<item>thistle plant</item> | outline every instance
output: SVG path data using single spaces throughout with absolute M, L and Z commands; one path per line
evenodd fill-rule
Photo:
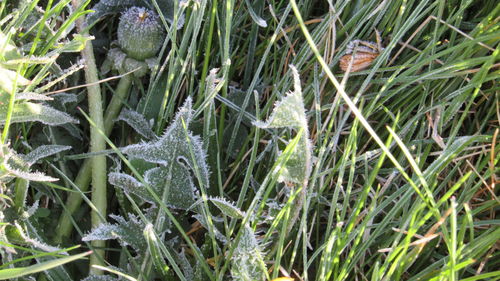
M 156 55 L 163 45 L 165 40 L 165 29 L 158 14 L 153 9 L 152 3 L 147 1 L 108 1 L 100 1 L 94 8 L 95 12 L 87 18 L 87 24 L 91 25 L 101 18 L 110 14 L 121 13 L 118 26 L 117 41 L 112 43 L 115 47 L 109 50 L 106 61 L 102 68 L 112 68 L 122 75 L 104 115 L 104 129 L 105 135 L 109 135 L 124 103 L 126 103 L 133 81 L 144 76 L 156 66 L 158 59 Z M 77 210 L 83 200 L 79 194 L 70 194 L 67 200 L 66 205 L 69 212 L 63 213 L 59 220 L 59 230 L 55 238 L 55 243 L 61 243 L 65 237 L 69 237 L 72 227 L 70 216 Z M 91 163 L 88 159 L 82 166 L 75 181 L 76 185 L 83 191 L 87 190 L 90 182 L 91 168 Z M 167 14 L 167 21 L 171 22 L 173 15 L 173 3 L 169 1 L 162 4 L 163 9 L 162 13 Z
M 171 272 L 167 273 L 158 267 L 152 268 L 148 261 L 156 246 L 146 245 L 145 237 L 147 232 L 155 237 L 163 238 L 173 232 L 178 233 L 179 229 L 174 229 L 173 224 L 188 219 L 187 215 L 172 217 L 170 210 L 180 213 L 191 208 L 200 197 L 200 190 L 208 187 L 209 172 L 205 159 L 206 155 L 199 137 L 192 135 L 188 128 L 193 118 L 193 111 L 191 107 L 190 97 L 179 110 L 172 123 L 161 136 L 156 136 L 142 115 L 126 109 L 119 117 L 149 141 L 123 147 L 119 150 L 128 157 L 129 161 L 141 160 L 147 168 L 143 174 L 136 173 L 129 175 L 121 170 L 119 165 L 115 171 L 109 173 L 109 182 L 121 192 L 125 193 L 130 201 L 134 197 L 135 212 L 139 213 L 140 217 L 131 213 L 127 214 L 128 219 L 118 215 L 111 215 L 117 224 L 104 223 L 98 226 L 83 237 L 83 241 L 90 241 L 116 239 L 124 246 L 130 245 L 134 252 L 124 269 L 132 276 L 139 276 L 149 280 L 158 274 L 164 278 L 169 278 Z M 177 241 L 173 240 L 168 243 L 175 258 L 169 260 L 170 264 L 185 263 L 182 272 L 175 272 L 186 277 L 192 275 L 193 268 L 185 259 Z M 193 208 L 199 213 L 203 213 L 200 208 Z M 91 280 L 100 280 L 94 275 Z M 141 207 L 144 205 L 150 206 L 146 209 Z M 128 205 L 125 201 L 122 205 Z

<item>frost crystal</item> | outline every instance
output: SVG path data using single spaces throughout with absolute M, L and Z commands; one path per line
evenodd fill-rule
M 239 209 L 232 203 L 223 198 L 214 197 L 210 197 L 208 200 L 212 202 L 219 210 L 221 210 L 223 214 L 232 218 L 236 218 L 241 219 L 246 215 L 245 212 L 244 212 Z
M 291 66 L 294 80 L 294 91 L 286 95 L 281 101 L 277 102 L 269 119 L 265 122 L 254 122 L 254 125 L 261 128 L 291 128 L 298 132 L 302 132 L 297 144 L 293 149 L 284 167 L 280 167 L 282 171 L 278 179 L 281 182 L 287 181 L 302 184 L 309 176 L 311 169 L 311 164 L 312 146 L 309 139 L 309 134 L 307 122 L 298 72 L 294 66 Z
M 11 123 L 27 122 L 34 121 L 38 121 L 43 123 L 47 125 L 59 125 L 67 123 L 78 123 L 78 121 L 69 115 L 63 112 L 46 105 L 32 103 L 30 102 L 25 102 L 14 105 L 14 110 L 12 116 Z M 4 124 L 5 122 L 7 111 L 7 104 L 0 105 L 0 125 Z
M 156 140 L 148 142 L 132 145 L 122 148 L 122 152 L 130 157 L 144 160 L 151 163 L 159 164 L 159 166 L 146 171 L 144 175 L 144 179 L 157 195 L 165 200 L 164 203 L 173 208 L 188 209 L 195 201 L 197 197 L 197 190 L 195 182 L 208 188 L 209 171 L 206 162 L 206 154 L 202 147 L 202 143 L 199 137 L 195 136 L 187 129 L 192 119 L 193 111 L 190 97 L 181 108 L 172 123 L 166 130 L 164 134 Z M 139 188 L 143 193 L 142 198 L 149 196 L 144 188 Z M 148 201 L 153 199 L 149 197 Z
M 72 148 L 71 146 L 55 145 L 43 145 L 35 149 L 26 155 L 22 157 L 27 163 L 30 166 L 36 162 L 41 159 L 60 152 L 71 149 Z
M 266 280 L 265 274 L 266 268 L 263 260 L 264 254 L 252 229 L 248 226 L 244 226 L 243 233 L 234 252 L 234 254 L 231 260 L 231 273 L 234 280 Z
M 165 34 L 158 16 L 154 11 L 141 7 L 131 7 L 122 14 L 118 28 L 118 42 L 123 51 L 130 57 L 139 60 L 143 60 L 154 56 L 162 46 L 165 38 Z
M 134 215 L 129 213 L 127 217 L 131 218 L 127 221 L 123 217 L 116 215 L 109 215 L 118 223 L 116 224 L 104 223 L 100 225 L 87 234 L 82 239 L 82 241 L 105 240 L 118 239 L 121 245 L 126 246 L 130 245 L 136 252 L 141 253 L 147 249 L 147 244 L 143 236 L 143 230 L 145 227 L 145 223 Z
M 145 138 L 151 140 L 151 139 L 155 139 L 157 138 L 153 131 L 152 130 L 150 125 L 146 120 L 143 115 L 142 115 L 135 111 L 124 108 L 116 120 L 120 120 L 124 121 L 133 128 L 136 132 L 140 134 Z

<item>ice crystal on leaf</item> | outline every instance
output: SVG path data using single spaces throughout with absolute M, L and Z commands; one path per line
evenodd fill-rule
M 103 240 L 118 239 L 122 246 L 130 246 L 138 253 L 142 253 L 147 248 L 147 244 L 143 236 L 143 230 L 146 224 L 141 219 L 132 214 L 128 214 L 129 220 L 126 219 L 118 215 L 109 215 L 117 222 L 116 224 L 106 223 L 101 224 L 83 237 L 82 240 L 84 241 Z
M 157 208 L 160 203 L 174 209 L 186 210 L 195 203 L 198 198 L 198 186 L 208 187 L 209 173 L 206 161 L 206 155 L 199 137 L 193 135 L 189 130 L 189 126 L 193 118 L 192 100 L 188 97 L 184 104 L 178 111 L 174 119 L 161 136 L 154 135 L 148 123 L 143 116 L 136 112 L 130 111 L 124 111 L 118 119 L 126 121 L 133 128 L 138 130 L 149 141 L 122 147 L 121 151 L 133 165 L 141 166 L 141 168 L 136 167 L 141 178 L 124 173 L 119 164 L 115 170 L 108 175 L 109 183 L 122 190 L 127 194 L 136 196 L 152 205 L 146 220 L 128 213 L 128 219 L 116 215 L 112 216 L 117 223 L 104 223 L 99 226 L 83 237 L 83 241 L 118 239 L 123 246 L 131 245 L 139 254 L 133 257 L 137 262 L 144 257 L 143 253 L 148 250 L 151 255 L 151 248 L 157 237 L 164 238 L 165 232 L 170 232 L 171 222 L 166 216 L 163 209 Z M 187 280 L 193 280 L 194 272 L 183 252 L 176 252 L 173 257 L 182 269 Z M 225 238 L 219 232 L 219 237 Z M 162 273 L 161 268 L 157 268 Z
M 66 150 L 70 149 L 70 146 L 52 145 L 47 145 L 41 146 L 26 155 L 18 154 L 6 145 L 0 146 L 0 164 L 3 164 L 4 170 L 0 172 L 0 177 L 3 177 L 2 182 L 8 182 L 8 180 L 15 176 L 29 181 L 36 181 L 40 182 L 45 181 L 56 181 L 59 179 L 51 177 L 39 172 L 30 172 L 29 168 L 36 162 L 41 159 Z
M 203 149 L 201 140 L 197 136 L 193 136 L 188 129 L 189 123 L 191 122 L 193 113 L 191 100 L 189 97 L 181 109 L 180 109 L 172 123 L 167 129 L 165 133 L 158 139 L 153 141 L 132 145 L 122 148 L 122 152 L 130 157 L 144 160 L 151 163 L 159 164 L 160 165 L 145 172 L 144 179 L 157 194 L 160 198 L 166 198 L 166 204 L 172 208 L 187 209 L 195 202 L 197 190 L 194 183 L 195 178 L 200 185 L 208 186 L 209 171 L 206 162 L 206 155 Z M 165 191 L 167 196 L 162 196 Z
M 169 207 L 181 209 L 187 209 L 193 204 L 197 197 L 197 190 L 194 184 L 189 171 L 180 164 L 175 161 L 171 165 L 167 165 L 172 169 L 166 170 L 169 168 L 162 167 L 154 168 L 146 172 L 145 177 L 146 182 L 158 192 L 162 191 L 166 192 L 166 203 Z
M 21 102 L 14 105 L 12 117 L 10 121 L 12 123 L 28 122 L 33 121 L 38 121 L 47 125 L 61 125 L 67 123 L 78 123 L 78 121 L 66 113 L 55 109 L 47 105 L 28 102 Z M 0 94 L 0 125 L 3 125 L 6 121 L 8 109 L 8 102 L 5 98 L 9 95 Z
M 150 125 L 144 117 L 144 116 L 135 111 L 124 108 L 121 112 L 117 119 L 117 120 L 121 120 L 125 122 L 130 126 L 138 133 L 146 139 L 150 140 L 157 138 L 152 130 Z
M 122 152 L 131 158 L 135 158 L 159 165 L 146 171 L 143 176 L 145 181 L 159 198 L 163 198 L 169 207 L 181 209 L 187 209 L 196 201 L 197 191 L 195 181 L 208 187 L 208 168 L 205 161 L 206 156 L 199 137 L 193 136 L 187 128 L 192 119 L 191 99 L 189 97 L 184 105 L 179 111 L 172 123 L 160 138 L 154 136 L 153 141 L 132 145 L 122 148 Z M 109 182 L 127 192 L 136 195 L 147 202 L 154 203 L 154 198 L 143 184 L 133 177 L 129 175 L 117 172 L 109 173 Z M 134 128 L 148 124 L 141 115 L 135 112 L 129 112 L 121 116 Z M 144 134 L 149 136 L 153 133 L 148 130 Z
M 253 280 L 266 280 L 265 271 L 266 273 L 266 267 L 263 260 L 264 254 L 252 228 L 248 226 L 244 226 L 243 232 L 234 252 L 234 254 L 231 260 L 231 273 L 233 277 L 233 280 L 240 280 L 244 281 Z
M 57 145 L 42 145 L 33 150 L 29 153 L 27 155 L 23 156 L 24 160 L 26 161 L 28 165 L 32 165 L 33 164 L 41 159 L 60 152 L 71 149 L 71 146 Z
M 45 101 L 49 101 L 53 100 L 53 98 L 49 96 L 32 92 L 24 92 L 16 94 L 15 99 L 18 100 L 34 100 Z
M 241 219 L 245 216 L 245 212 L 242 211 L 236 206 L 232 203 L 227 201 L 226 199 L 217 197 L 210 197 L 208 200 L 214 204 L 223 214 L 232 218 L 236 218 Z
M 290 69 L 292 70 L 294 81 L 294 91 L 289 93 L 280 101 L 276 103 L 272 113 L 266 122 L 254 122 L 254 125 L 261 128 L 290 128 L 300 134 L 300 138 L 291 153 L 284 167 L 280 167 L 281 173 L 278 179 L 281 183 L 285 181 L 302 184 L 309 176 L 311 169 L 311 162 L 312 146 L 309 139 L 309 134 L 305 110 L 302 95 L 299 76 L 295 67 L 291 64 Z
M 155 56 L 162 46 L 165 39 L 165 33 L 158 16 L 154 11 L 141 7 L 132 7 L 128 9 L 121 15 L 117 33 L 118 37 L 118 43 L 122 50 L 124 52 L 130 57 L 140 61 Z
M 143 184 L 141 183 L 133 177 L 127 174 L 115 172 L 111 172 L 113 173 L 109 173 L 108 178 L 109 183 L 117 187 L 130 194 L 134 194 L 145 201 L 152 203 L 154 201 L 151 195 L 147 191 Z

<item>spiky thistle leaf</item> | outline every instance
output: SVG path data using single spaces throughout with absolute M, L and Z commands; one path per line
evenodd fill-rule
M 22 178 L 28 181 L 36 181 L 40 182 L 45 181 L 56 181 L 59 179 L 51 177 L 39 172 L 31 172 L 29 169 L 32 164 L 37 160 L 50 155 L 52 152 L 65 150 L 71 147 L 55 146 L 58 147 L 54 150 L 48 151 L 44 151 L 48 154 L 44 154 L 43 151 L 35 151 L 33 155 L 28 157 L 28 163 L 24 158 L 28 156 L 19 155 L 7 145 L 2 145 L 0 148 L 0 160 L 4 168 L 0 175 L 2 175 L 2 182 L 8 182 L 13 176 L 17 177 Z M 29 161 L 30 159 L 35 161 L 33 162 Z
M 32 103 L 30 102 L 22 102 L 14 105 L 13 115 L 12 116 L 11 123 L 18 123 L 23 122 L 38 121 L 43 123 L 47 125 L 59 125 L 67 123 L 79 123 L 78 121 L 69 115 L 63 112 L 46 105 Z M 3 103 L 0 107 L 0 125 L 5 123 L 8 111 L 7 108 L 8 103 Z
M 156 139 L 156 136 L 152 130 L 150 125 L 144 117 L 143 115 L 135 111 L 124 108 L 121 112 L 117 119 L 117 120 L 121 120 L 125 122 L 130 126 L 138 133 L 145 138 L 149 140 Z
M 26 155 L 21 157 L 26 161 L 26 163 L 30 166 L 39 160 L 57 153 L 68 150 L 72 148 L 71 146 L 57 145 L 42 145 L 33 150 L 29 153 Z
M 261 128 L 291 128 L 297 132 L 301 132 L 300 138 L 297 144 L 291 153 L 285 166 L 281 168 L 281 173 L 278 179 L 281 182 L 287 181 L 302 184 L 309 176 L 311 169 L 311 164 L 312 146 L 309 139 L 309 134 L 306 115 L 301 90 L 299 75 L 295 67 L 291 64 L 290 69 L 292 70 L 294 82 L 294 91 L 288 94 L 280 101 L 276 103 L 272 113 L 266 122 L 254 122 L 254 125 Z
M 266 267 L 263 260 L 264 254 L 254 232 L 248 225 L 244 226 L 242 235 L 231 259 L 231 273 L 233 277 L 233 280 L 251 281 L 256 280 L 266 280 Z
M 117 187 L 130 194 L 133 194 L 146 201 L 146 202 L 153 203 L 154 201 L 153 197 L 148 192 L 144 185 L 138 181 L 133 177 L 127 174 L 115 172 L 111 172 L 113 173 L 109 173 L 108 178 L 109 183 Z
M 140 159 L 161 165 L 147 171 L 144 176 L 145 180 L 160 197 L 165 199 L 165 204 L 173 208 L 186 209 L 190 207 L 196 200 L 196 188 L 194 184 L 193 174 L 196 178 L 198 183 L 208 188 L 209 171 L 206 162 L 206 155 L 203 149 L 201 141 L 198 136 L 193 136 L 188 129 L 193 114 L 191 98 L 188 98 L 182 108 L 180 109 L 172 123 L 158 140 L 132 145 L 122 148 L 122 152 L 131 157 Z
M 210 197 L 208 200 L 214 204 L 223 214 L 232 218 L 236 218 L 240 219 L 244 218 L 245 214 L 246 213 L 242 211 L 232 203 L 228 201 L 223 198 L 217 197 Z
M 146 248 L 147 250 L 147 244 L 143 236 L 143 231 L 145 227 L 145 223 L 139 218 L 132 214 L 128 214 L 130 220 L 127 220 L 121 216 L 117 215 L 109 215 L 117 222 L 116 224 L 106 223 L 101 224 L 90 232 L 82 237 L 82 241 L 105 240 L 118 239 L 121 245 L 126 246 L 130 245 L 137 253 L 143 253 Z

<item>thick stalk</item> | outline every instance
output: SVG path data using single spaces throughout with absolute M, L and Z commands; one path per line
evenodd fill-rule
M 89 111 L 90 117 L 95 123 L 96 127 L 91 127 L 90 134 L 90 152 L 98 152 L 106 149 L 106 144 L 103 136 L 99 134 L 99 130 L 104 130 L 104 125 L 101 93 L 98 81 L 99 79 L 93 51 L 93 47 L 91 42 L 87 42 L 81 54 L 85 62 L 85 76 L 87 84 Z M 104 155 L 99 155 L 91 157 L 92 171 L 92 202 L 97 209 L 91 211 L 91 218 L 92 228 L 103 222 L 98 213 L 105 218 L 107 205 L 106 194 L 106 159 Z M 90 259 L 90 273 L 101 275 L 103 272 L 92 267 L 92 265 L 103 265 L 104 250 L 99 248 L 104 248 L 106 241 L 92 241 L 92 246 L 96 248 Z M 76 24 L 78 31 L 88 37 L 88 33 L 85 29 L 84 17 L 77 18 Z M 81 0 L 73 0 L 72 3 L 75 10 L 82 5 Z
M 123 102 L 127 98 L 132 81 L 132 73 L 121 78 L 114 94 L 106 110 L 104 118 L 104 127 L 106 136 L 109 136 L 114 125 L 114 121 L 117 117 L 121 109 Z M 66 203 L 66 212 L 63 212 L 58 223 L 58 231 L 54 239 L 54 244 L 61 244 L 65 239 L 65 238 L 70 236 L 73 228 L 71 217 L 80 206 L 83 200 L 80 193 L 73 192 L 69 194 Z M 87 191 L 90 183 L 92 163 L 88 157 L 83 163 L 75 180 L 75 185 L 83 192 Z

